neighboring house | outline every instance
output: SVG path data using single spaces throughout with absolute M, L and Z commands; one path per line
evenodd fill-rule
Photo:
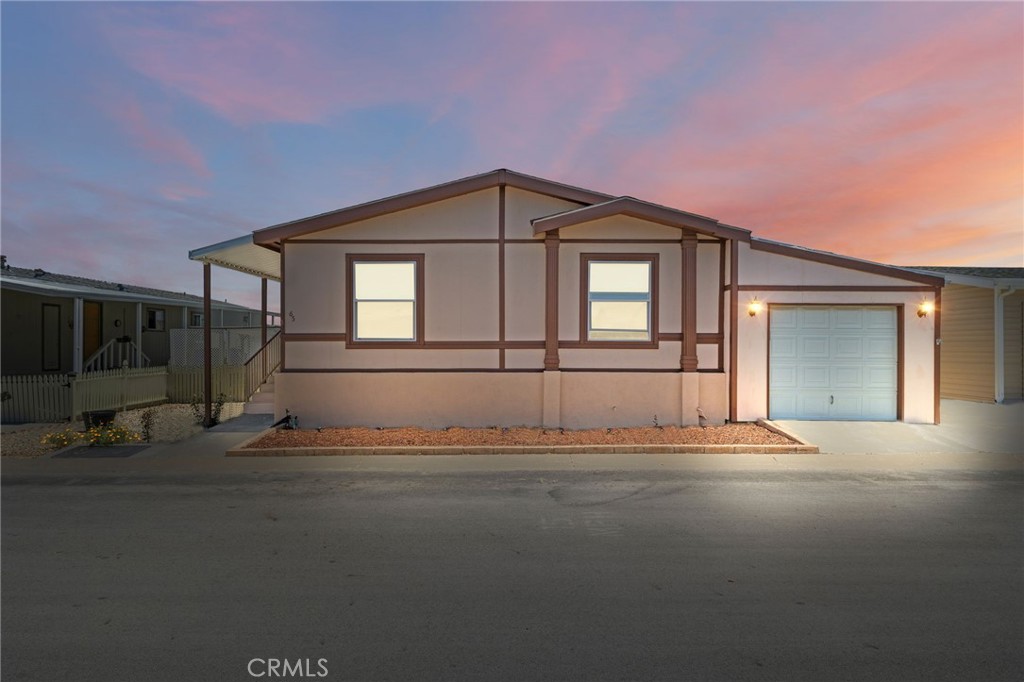
M 774 418 L 891 420 L 926 423 L 938 421 L 939 300 L 943 277 L 755 238 L 749 231 L 713 219 L 628 197 L 617 197 L 504 170 L 499 170 L 279 225 L 189 253 L 192 259 L 212 264 L 282 281 L 283 367 L 275 381 L 276 414 L 292 413 L 303 425 L 442 426 L 535 425 L 570 428 L 697 423 L 700 411 L 713 423 Z
M 117 367 L 125 360 L 133 367 L 167 364 L 171 352 L 169 338 L 171 330 L 202 326 L 203 298 L 189 294 L 46 272 L 42 270 L 10 267 L 4 258 L 0 268 L 0 308 L 2 319 L 2 354 L 0 358 L 0 372 L 5 375 L 79 372 Z M 212 323 L 219 327 L 259 327 L 260 311 L 224 302 L 212 301 Z
M 945 281 L 942 297 L 942 320 L 941 397 L 989 402 L 1024 399 L 1024 273 L 1024 268 L 1004 268 L 923 266 L 913 269 L 943 276 Z

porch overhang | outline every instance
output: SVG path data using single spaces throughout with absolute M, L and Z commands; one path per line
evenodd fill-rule
M 251 233 L 242 236 L 193 250 L 189 252 L 189 259 L 196 261 L 225 268 L 276 281 L 281 281 L 280 254 L 275 248 L 256 244 Z

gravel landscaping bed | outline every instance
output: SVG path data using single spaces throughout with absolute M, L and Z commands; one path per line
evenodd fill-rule
M 190 406 L 185 404 L 163 404 L 157 406 L 117 413 L 114 420 L 115 425 L 125 427 L 139 434 L 143 433 L 142 414 L 151 409 L 153 413 L 150 443 L 171 443 L 186 439 L 203 431 L 202 427 L 195 424 Z M 57 423 L 14 425 L 4 425 L 0 431 L 0 454 L 5 457 L 16 457 L 29 458 L 47 455 L 59 448 L 55 446 L 41 444 L 44 434 L 60 432 L 70 428 L 79 432 L 84 430 L 82 423 Z M 242 414 L 243 403 L 228 403 L 223 406 L 221 417 L 222 422 Z
M 488 446 L 625 445 L 793 445 L 794 441 L 755 424 L 731 424 L 704 428 L 676 426 L 569 430 L 516 427 L 506 428 L 472 428 L 452 427 L 442 430 L 430 430 L 414 427 L 372 429 L 360 427 L 311 430 L 278 430 L 247 444 L 246 448 L 268 449 L 304 447 L 317 447 Z

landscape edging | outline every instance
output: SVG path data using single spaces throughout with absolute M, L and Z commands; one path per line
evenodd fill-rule
M 228 450 L 226 456 L 272 457 L 293 456 L 355 456 L 378 455 L 481 455 L 504 454 L 599 454 L 620 453 L 653 454 L 819 454 L 818 447 L 810 444 L 776 445 L 668 445 L 664 444 L 525 446 L 355 446 L 329 447 L 250 448 L 246 446 L 271 430 L 259 434 Z

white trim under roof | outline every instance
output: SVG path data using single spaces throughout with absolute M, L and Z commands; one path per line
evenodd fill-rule
M 239 237 L 189 251 L 189 259 L 230 269 L 252 275 L 277 281 L 281 280 L 280 255 L 274 250 L 254 243 L 252 233 Z

